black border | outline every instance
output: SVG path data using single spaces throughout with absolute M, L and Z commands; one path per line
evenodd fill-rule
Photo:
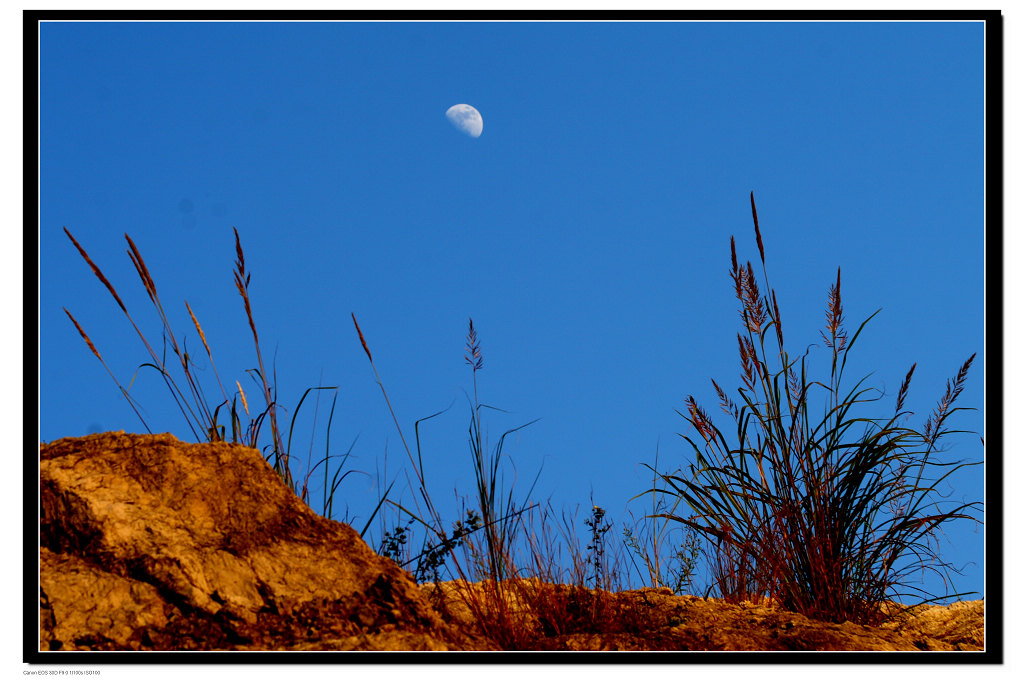
M 24 367 L 39 368 L 38 227 L 38 134 L 39 24 L 44 21 L 155 21 L 162 20 L 195 21 L 224 20 L 251 21 L 469 20 L 476 21 L 751 21 L 981 21 L 985 23 L 986 237 L 986 356 L 985 389 L 986 411 L 986 651 L 973 652 L 482 652 L 43 652 L 38 650 L 38 404 L 38 372 L 25 372 L 24 405 L 34 409 L 25 411 L 23 661 L 28 664 L 62 665 L 159 664 L 704 664 L 1002 664 L 1004 660 L 1004 618 L 1003 551 L 1004 534 L 1003 401 L 1003 264 L 1004 144 L 1003 96 L 1004 24 L 1001 10 L 906 11 L 787 10 L 783 11 L 522 11 L 500 10 L 460 11 L 287 11 L 99 10 L 95 11 L 23 10 L 24 200 Z

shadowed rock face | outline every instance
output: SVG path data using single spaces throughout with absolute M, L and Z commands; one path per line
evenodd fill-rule
M 293 494 L 256 450 L 229 444 L 186 444 L 169 435 L 131 435 L 121 432 L 57 440 L 41 447 L 40 649 L 170 650 L 189 649 L 476 649 L 476 645 L 447 627 L 433 611 L 409 574 L 372 552 L 350 526 L 317 516 Z
M 169 435 L 138 436 L 117 432 L 55 441 L 41 446 L 40 650 L 940 650 L 980 650 L 984 648 L 984 601 L 917 607 L 876 628 L 822 622 L 768 606 L 672 595 L 666 588 L 608 593 L 526 579 L 503 584 L 453 582 L 420 586 L 394 563 L 375 554 L 349 526 L 316 515 L 290 491 L 257 450 L 229 444 L 186 444 Z

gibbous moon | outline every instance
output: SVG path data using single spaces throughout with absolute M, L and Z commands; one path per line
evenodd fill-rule
M 483 121 L 479 111 L 472 106 L 467 104 L 457 104 L 447 109 L 446 116 L 453 126 L 470 137 L 476 138 L 481 135 L 483 128 Z

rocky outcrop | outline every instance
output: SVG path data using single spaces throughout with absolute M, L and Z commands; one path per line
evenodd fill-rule
M 496 584 L 488 581 L 471 584 L 459 581 L 423 585 L 432 602 L 464 631 L 488 638 L 508 649 L 575 651 L 618 650 L 670 651 L 978 651 L 984 649 L 984 600 L 943 605 L 925 605 L 909 609 L 890 603 L 887 607 L 892 618 L 876 628 L 850 623 L 828 623 L 766 605 L 747 602 L 733 605 L 723 600 L 674 595 L 668 588 L 648 588 L 611 593 L 575 586 L 557 585 L 519 578 Z
M 115 650 L 292 650 L 329 649 L 416 650 L 477 649 L 484 645 L 451 629 L 437 616 L 409 574 L 375 554 L 349 526 L 316 515 L 283 483 L 257 450 L 230 444 L 186 444 L 169 435 L 140 436 L 117 432 L 55 441 L 41 446 L 40 649 Z
M 901 612 L 879 627 L 826 623 L 769 606 L 672 595 L 667 589 L 644 589 L 612 593 L 525 579 L 416 586 L 411 576 L 389 560 L 377 556 L 349 526 L 316 515 L 287 487 L 256 450 L 229 444 L 186 444 L 169 435 L 138 436 L 117 432 L 45 443 L 40 448 L 40 650 L 670 650 L 859 650 L 983 650 L 985 643 L 983 600 L 944 606 L 925 605 Z

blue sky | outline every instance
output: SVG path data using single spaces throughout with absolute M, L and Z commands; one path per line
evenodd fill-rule
M 407 437 L 416 421 L 454 404 L 448 412 L 420 426 L 426 475 L 436 503 L 453 520 L 456 496 L 474 485 L 466 436 L 472 376 L 463 359 L 468 317 L 472 316 L 481 340 L 480 400 L 509 412 L 487 414 L 492 444 L 503 431 L 540 418 L 508 442 L 522 494 L 541 470 L 533 499 L 587 515 L 592 499 L 621 527 L 651 481 L 642 462 L 673 469 L 687 464 L 686 422 L 676 414 L 689 394 L 719 416 L 710 376 L 731 392 L 739 383 L 736 302 L 729 277 L 729 237 L 735 235 L 741 260 L 757 261 L 748 196 L 755 192 L 771 282 L 777 292 L 791 354 L 819 341 L 828 289 L 841 265 L 848 330 L 881 307 L 852 352 L 847 379 L 865 376 L 894 396 L 910 364 L 918 363 L 908 405 L 920 427 L 964 359 L 979 354 L 959 403 L 979 410 L 957 413 L 954 427 L 983 433 L 984 341 L 983 27 L 980 23 L 320 24 L 45 24 L 41 33 L 40 438 L 45 441 L 102 430 L 144 429 L 61 309 L 74 313 L 123 385 L 148 358 L 130 325 L 60 229 L 67 226 L 113 283 L 147 335 L 158 342 L 160 327 L 124 249 L 126 231 L 140 248 L 178 334 L 202 365 L 208 365 L 183 303 L 186 299 L 201 322 L 225 387 L 239 379 L 254 402 L 252 337 L 232 279 L 235 226 L 245 250 L 254 313 L 267 365 L 276 362 L 279 401 L 292 410 L 308 386 L 339 386 L 330 451 L 343 452 L 355 440 L 349 465 L 372 474 L 387 467 L 390 480 L 407 459 L 350 320 L 355 312 Z M 143 368 L 132 387 L 153 430 L 193 438 L 158 376 Z M 983 593 L 982 532 L 960 523 L 942 541 L 948 560 L 967 567 L 956 588 Z M 376 501 L 370 477 L 351 476 L 337 495 L 361 521 Z M 319 459 L 329 395 L 314 433 L 304 404 L 292 453 L 304 463 L 312 440 Z M 458 133 L 444 116 L 458 102 L 474 105 L 483 115 L 484 133 L 476 139 Z M 949 438 L 950 457 L 977 460 L 985 456 L 976 434 Z M 982 469 L 954 478 L 953 498 L 982 499 Z M 202 376 L 209 397 L 221 395 L 210 371 Z

